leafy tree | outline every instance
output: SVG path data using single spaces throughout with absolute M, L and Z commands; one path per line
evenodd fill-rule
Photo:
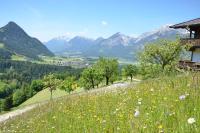
M 13 90 L 13 88 L 12 88 L 7 84 L 3 85 L 0 89 L 0 98 L 4 98 L 7 97 L 12 94 Z
M 37 92 L 41 91 L 44 87 L 44 82 L 43 84 L 42 80 L 33 80 L 30 87 L 33 91 Z
M 75 78 L 73 77 L 67 77 L 61 84 L 60 89 L 64 90 L 69 93 L 75 89 L 76 89 L 77 85 L 76 86 Z
M 12 99 L 12 96 L 10 96 L 2 100 L 1 107 L 2 105 L 1 109 L 2 107 L 2 110 L 7 111 L 9 111 L 12 106 L 12 101 L 13 103 Z
M 175 67 L 175 65 L 179 59 L 182 51 L 183 49 L 181 45 L 180 44 L 179 40 L 174 41 L 166 40 L 159 40 L 159 41 L 146 45 L 144 49 L 140 54 L 139 52 L 139 59 L 141 66 L 147 68 L 151 69 L 156 68 L 160 71 L 164 71 L 166 68 L 171 69 Z
M 54 75 L 52 74 L 50 74 L 43 77 L 45 78 L 43 79 L 44 83 L 44 88 L 48 88 L 51 94 L 50 100 L 51 98 L 52 100 L 52 94 L 54 89 L 55 91 L 58 86 L 60 82 L 60 80 L 56 79 Z
M 15 106 L 20 104 L 24 101 L 26 100 L 26 95 L 23 89 L 18 89 L 14 92 L 13 96 L 12 101 L 13 99 L 13 105 Z
M 103 76 L 106 80 L 106 85 L 108 85 L 110 81 L 110 78 L 114 79 L 116 79 L 111 77 L 114 76 L 116 77 L 118 74 L 118 63 L 117 59 L 109 59 L 103 58 L 101 57 L 98 61 L 96 65 L 99 66 L 99 67 L 101 70 Z
M 99 68 L 95 66 L 91 66 L 93 67 L 90 67 L 86 69 L 82 72 L 82 76 L 81 78 L 83 86 L 87 89 L 94 88 L 95 88 L 96 85 L 98 87 L 99 84 L 102 80 L 103 79 L 102 76 L 101 72 Z
M 136 66 L 131 64 L 128 65 L 126 65 L 124 69 L 125 76 L 132 78 L 131 79 L 131 83 L 132 81 L 133 76 L 135 76 L 136 75 L 138 70 Z

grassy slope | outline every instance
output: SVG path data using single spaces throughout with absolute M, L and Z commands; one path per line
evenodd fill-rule
M 11 59 L 15 61 L 27 61 L 27 58 L 25 56 L 21 55 L 12 55 Z
M 50 91 L 47 89 L 45 89 L 39 92 L 31 98 L 26 101 L 20 105 L 20 107 L 25 106 L 36 103 L 45 101 L 50 100 Z M 58 89 L 54 91 L 53 92 L 53 99 L 67 95 L 68 93 L 62 90 Z
M 195 89 L 190 76 L 180 76 L 178 77 L 172 77 L 145 81 L 134 88 L 130 88 L 129 90 L 124 90 L 118 93 L 99 95 L 91 95 L 67 97 L 42 106 L 12 120 L 0 126 L 0 130 L 3 132 L 14 131 L 43 133 L 44 132 L 116 132 L 163 132 L 172 132 L 189 133 L 200 132 L 200 96 L 199 98 L 200 89 Z M 188 124 L 187 120 L 191 117 L 197 121 L 192 124 Z M 136 109 L 138 109 L 140 113 L 138 117 L 133 116 Z M 182 95 L 187 96 L 183 101 L 178 98 Z

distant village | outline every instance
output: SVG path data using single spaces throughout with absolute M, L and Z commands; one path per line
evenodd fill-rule
M 90 64 L 85 61 L 54 61 L 56 60 L 53 61 L 50 63 L 58 66 L 70 66 L 74 67 L 81 68 L 89 66 L 89 65 Z

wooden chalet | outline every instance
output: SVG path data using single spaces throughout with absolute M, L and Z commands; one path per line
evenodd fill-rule
M 182 68 L 190 68 L 194 70 L 200 70 L 200 18 L 196 18 L 198 19 L 195 19 L 184 22 L 170 26 L 170 28 L 178 29 L 180 28 L 188 30 L 190 34 L 189 33 L 189 37 L 183 38 L 181 40 L 181 44 L 184 45 L 189 44 L 191 46 L 189 50 L 190 52 L 191 50 L 191 59 L 189 60 L 181 60 L 179 63 L 179 67 Z

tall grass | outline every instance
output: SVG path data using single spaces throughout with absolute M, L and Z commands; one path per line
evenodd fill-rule
M 5 123 L 1 124 L 0 129 L 3 132 L 34 132 L 39 133 L 54 132 L 58 133 L 89 132 L 93 133 L 112 132 L 135 132 L 133 133 L 141 132 L 150 133 L 163 132 L 167 133 L 171 132 L 178 133 L 196 133 L 200 132 L 200 88 L 196 86 L 196 82 L 192 81 L 192 75 L 183 75 L 185 76 L 164 77 L 151 80 L 146 80 L 134 87 L 132 87 L 126 90 L 122 90 L 117 93 L 101 94 L 90 94 L 79 96 L 68 96 L 65 98 L 46 104 Z M 187 123 L 189 118 L 194 118 L 195 121 Z

